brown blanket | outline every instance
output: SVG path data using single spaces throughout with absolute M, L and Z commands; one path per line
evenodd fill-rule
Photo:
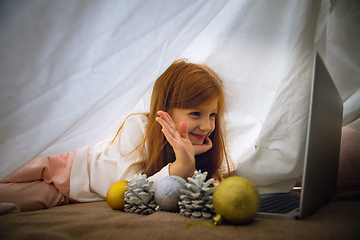
M 148 216 L 141 215 L 112 210 L 108 207 L 106 202 L 84 203 L 67 205 L 49 209 L 30 212 L 17 213 L 0 216 L 0 239 L 49 239 L 54 240 L 59 239 L 63 240 L 70 239 L 154 239 L 222 239 L 314 239 L 360 239 L 360 188 L 341 192 L 328 204 L 311 216 L 304 220 L 280 220 L 256 218 L 251 224 L 243 226 L 222 225 L 220 226 L 196 225 L 196 223 L 211 222 L 207 220 L 188 218 L 177 213 L 163 212 L 157 212 Z M 187 224 L 195 224 L 191 227 L 185 228 Z

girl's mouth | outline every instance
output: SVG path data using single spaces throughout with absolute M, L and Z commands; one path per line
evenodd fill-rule
M 191 135 L 200 140 L 204 140 L 205 139 L 206 135 L 200 135 L 192 133 L 190 133 Z

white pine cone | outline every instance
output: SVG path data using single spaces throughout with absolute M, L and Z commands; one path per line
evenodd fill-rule
M 181 201 L 178 203 L 180 208 L 180 213 L 185 216 L 189 217 L 204 218 L 208 219 L 214 217 L 215 213 L 213 205 L 213 193 L 216 187 L 211 187 L 209 186 L 215 182 L 212 178 L 205 182 L 208 172 L 201 173 L 201 171 L 195 171 L 193 177 L 188 178 L 188 182 L 186 185 L 187 189 L 182 189 L 180 190 L 182 194 L 180 197 Z
M 135 174 L 134 179 L 129 182 L 124 195 L 125 201 L 126 203 L 124 207 L 124 211 L 134 213 L 142 214 L 147 215 L 151 214 L 156 211 L 157 206 L 155 201 L 154 194 L 154 190 L 150 190 L 154 182 L 147 180 L 146 174 L 140 175 L 142 174 Z

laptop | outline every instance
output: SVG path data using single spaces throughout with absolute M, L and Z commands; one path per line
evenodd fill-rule
M 295 188 L 288 193 L 283 193 L 261 194 L 261 207 L 259 212 L 255 214 L 255 217 L 282 218 L 303 219 L 309 216 L 329 202 L 330 199 L 335 196 L 337 187 L 337 181 L 339 161 L 343 113 L 343 101 L 339 94 L 337 89 L 320 55 L 316 53 L 314 58 L 314 70 L 311 93 L 305 154 L 303 174 L 301 188 Z

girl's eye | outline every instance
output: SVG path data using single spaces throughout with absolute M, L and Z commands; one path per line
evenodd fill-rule
M 200 112 L 192 112 L 189 114 L 195 116 L 199 117 L 200 116 Z
M 210 113 L 210 118 L 216 118 L 217 114 L 216 113 L 212 113 L 211 115 Z

